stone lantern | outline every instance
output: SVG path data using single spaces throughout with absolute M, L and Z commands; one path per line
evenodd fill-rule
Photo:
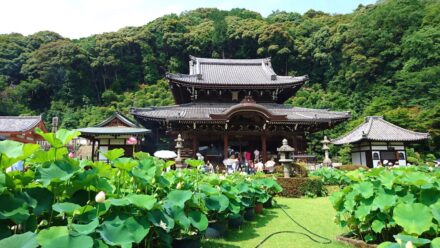
M 323 145 L 322 150 L 324 151 L 325 155 L 323 162 L 323 166 L 330 167 L 332 164 L 332 162 L 330 158 L 329 157 L 329 149 L 330 149 L 328 145 L 331 143 L 328 139 L 327 136 L 324 136 L 324 140 L 321 141 L 321 142 Z
M 182 161 L 181 154 L 181 150 L 183 147 L 183 143 L 184 139 L 181 138 L 181 134 L 178 134 L 178 136 L 176 140 L 175 138 L 176 145 L 175 147 L 177 151 L 177 157 L 175 159 L 175 163 L 176 169 L 182 169 L 183 166 Z
M 277 149 L 278 152 L 280 157 L 279 161 L 284 167 L 284 178 L 290 178 L 291 164 L 292 166 L 293 161 L 292 157 L 294 150 L 294 148 L 288 145 L 288 143 L 287 139 L 283 139 L 282 142 L 282 146 L 278 148 Z

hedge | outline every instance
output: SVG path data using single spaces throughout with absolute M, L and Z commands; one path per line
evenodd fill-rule
M 306 196 L 311 196 L 313 197 L 318 196 L 322 196 L 326 195 L 326 190 L 322 182 L 319 177 L 296 177 L 288 178 L 278 177 L 277 181 L 283 189 L 281 193 L 282 196 L 296 198 Z

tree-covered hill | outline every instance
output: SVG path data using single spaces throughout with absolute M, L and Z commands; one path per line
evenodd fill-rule
M 166 72 L 188 72 L 188 55 L 205 57 L 242 58 L 272 57 L 274 67 L 278 74 L 298 75 L 309 74 L 310 80 L 306 86 L 285 104 L 299 106 L 351 111 L 354 118 L 346 125 L 341 125 L 332 131 L 332 137 L 348 130 L 361 122 L 365 115 L 384 115 L 387 120 L 407 128 L 430 132 L 432 137 L 429 146 L 421 147 L 427 152 L 439 154 L 440 144 L 440 0 L 383 0 L 374 5 L 360 6 L 352 14 L 334 15 L 311 10 L 303 14 L 275 11 L 265 19 L 258 13 L 242 9 L 226 11 L 215 9 L 198 9 L 177 15 L 166 15 L 140 27 L 128 27 L 115 32 L 96 35 L 75 40 L 68 39 L 49 31 L 40 32 L 27 36 L 19 34 L 0 34 L 0 115 L 38 114 L 43 113 L 47 121 L 53 116 L 60 116 L 63 127 L 70 128 L 94 124 L 116 109 L 128 113 L 130 107 L 141 107 L 172 104 L 173 100 L 163 79 Z

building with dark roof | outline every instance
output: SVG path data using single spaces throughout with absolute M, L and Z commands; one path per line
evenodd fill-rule
M 352 144 L 352 160 L 353 164 L 358 164 L 370 167 L 377 167 L 378 163 L 390 162 L 394 163 L 398 162 L 399 165 L 407 165 L 406 159 L 405 146 L 410 143 L 422 141 L 428 139 L 429 134 L 412 131 L 395 125 L 383 119 L 383 116 L 368 116 L 362 124 L 350 132 L 336 139 L 331 140 L 334 145 Z
M 0 135 L 4 139 L 18 141 L 24 143 L 37 143 L 43 140 L 42 137 L 35 133 L 35 129 L 39 128 L 45 132 L 47 132 L 45 125 L 43 121 L 42 116 L 0 116 Z
M 179 132 L 185 140 L 187 149 L 187 156 L 193 156 L 202 147 L 217 151 L 223 151 L 217 154 L 219 160 L 230 155 L 231 150 L 242 152 L 261 151 L 261 159 L 265 161 L 271 155 L 276 155 L 276 147 L 280 145 L 283 138 L 289 138 L 296 149 L 297 154 L 305 153 L 306 147 L 306 134 L 329 128 L 350 118 L 350 113 L 325 110 L 283 106 L 286 100 L 294 95 L 307 80 L 308 76 L 281 76 L 276 74 L 272 67 L 270 58 L 258 59 L 214 59 L 200 58 L 191 56 L 189 63 L 189 74 L 166 74 L 174 98 L 177 105 L 162 107 L 138 108 L 132 109 L 132 113 L 141 124 L 152 131 L 151 142 L 154 148 L 165 145 L 160 138 L 166 134 L 171 138 L 175 138 Z
M 114 114 L 95 126 L 77 129 L 82 134 L 79 136 L 90 140 L 92 144 L 90 154 L 81 154 L 81 156 L 91 157 L 92 160 L 106 160 L 103 154 L 112 149 L 121 148 L 125 150 L 125 156 L 132 156 L 134 151 L 138 151 L 143 143 L 147 134 L 151 131 L 144 128 L 134 121 L 128 118 L 119 112 L 115 112 Z M 135 137 L 137 141 L 137 144 L 129 144 L 127 140 L 131 137 Z

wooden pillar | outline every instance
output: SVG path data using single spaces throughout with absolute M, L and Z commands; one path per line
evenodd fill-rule
M 192 137 L 192 143 L 193 157 L 195 157 L 198 150 L 198 142 L 196 134 L 193 134 Z
M 95 145 L 95 141 L 96 140 L 92 139 L 92 146 L 91 159 L 93 163 L 94 161 L 94 157 Z
M 267 160 L 267 138 L 266 134 L 262 134 L 261 136 L 261 140 L 262 154 L 262 158 L 264 164 Z
M 228 139 L 228 135 L 225 131 L 223 138 L 224 144 L 224 158 L 228 158 L 228 150 L 229 146 Z

